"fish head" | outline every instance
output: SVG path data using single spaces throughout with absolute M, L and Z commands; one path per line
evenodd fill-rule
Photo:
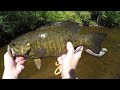
M 7 50 L 10 55 L 14 57 L 17 56 L 21 56 L 28 57 L 29 53 L 31 49 L 30 47 L 30 43 L 26 41 L 13 41 L 8 45 Z

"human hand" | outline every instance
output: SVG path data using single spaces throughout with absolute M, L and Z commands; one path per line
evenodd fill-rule
M 17 79 L 18 77 L 18 76 L 24 68 L 24 65 L 23 65 L 25 61 L 26 61 L 24 57 L 16 57 L 14 58 L 10 56 L 8 52 L 7 51 L 4 55 L 4 70 L 2 79 Z
M 68 50 L 67 54 L 63 54 L 62 56 L 58 57 L 58 59 L 57 59 L 60 65 L 61 65 L 60 68 L 62 79 L 72 78 L 76 78 L 75 74 L 75 70 L 79 60 L 81 57 L 82 52 L 83 50 L 83 46 L 78 47 L 76 50 L 80 52 L 75 53 L 74 48 L 71 42 L 68 42 L 67 45 L 67 50 Z

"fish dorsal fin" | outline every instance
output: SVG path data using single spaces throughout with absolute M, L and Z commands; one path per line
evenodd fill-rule
M 38 69 L 40 70 L 41 66 L 41 59 L 34 59 L 35 64 Z

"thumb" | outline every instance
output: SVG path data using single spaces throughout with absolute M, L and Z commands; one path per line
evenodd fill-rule
M 74 54 L 74 48 L 71 42 L 68 42 L 67 45 L 67 51 L 68 51 L 67 55 L 69 56 L 70 54 L 70 56 Z
M 15 63 L 13 57 L 10 56 L 8 52 L 7 51 L 4 55 L 4 65 L 7 69 L 7 67 L 10 68 L 15 66 Z

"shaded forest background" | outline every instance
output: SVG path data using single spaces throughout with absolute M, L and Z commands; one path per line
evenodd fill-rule
M 39 27 L 52 22 L 61 21 L 73 21 L 78 23 L 82 26 L 102 26 L 111 28 L 120 26 L 120 11 L 0 11 L 0 46 L 4 45 L 5 44 L 10 42 L 11 40 L 24 33 L 34 30 Z

